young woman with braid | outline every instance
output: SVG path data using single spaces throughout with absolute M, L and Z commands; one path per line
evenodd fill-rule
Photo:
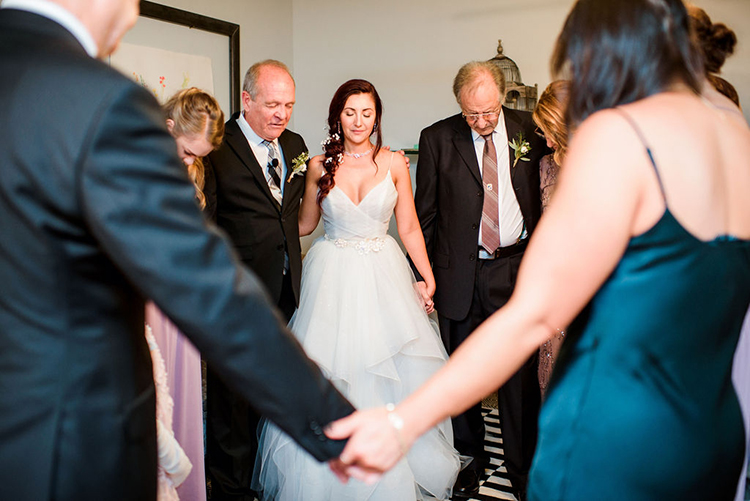
M 180 499 L 200 501 L 206 499 L 204 463 L 201 361 L 200 354 L 190 342 L 153 303 L 148 303 L 146 310 L 147 336 L 153 359 L 157 392 L 157 405 L 159 456 L 158 489 L 159 501 Z M 196 202 L 205 209 L 203 164 L 201 159 L 221 143 L 224 130 L 224 117 L 217 101 L 209 94 L 197 88 L 180 90 L 163 106 L 167 127 L 174 138 L 178 152 L 196 189 Z

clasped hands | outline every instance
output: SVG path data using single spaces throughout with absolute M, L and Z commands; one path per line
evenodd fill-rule
M 329 438 L 337 440 L 349 439 L 340 457 L 329 461 L 329 467 L 341 482 L 346 483 L 350 477 L 371 485 L 403 457 L 416 438 L 410 435 L 407 427 L 397 429 L 388 415 L 389 411 L 383 407 L 362 411 L 358 411 L 329 425 L 325 432 Z
M 434 303 L 432 297 L 434 294 L 435 289 L 433 285 L 430 291 L 430 287 L 424 281 L 416 282 L 415 286 L 422 300 L 423 306 L 427 314 L 433 313 L 434 309 Z

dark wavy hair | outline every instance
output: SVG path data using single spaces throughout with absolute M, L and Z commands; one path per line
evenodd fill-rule
M 701 8 L 691 5 L 688 9 L 691 25 L 694 30 L 698 45 L 702 52 L 704 57 L 704 66 L 706 73 L 719 73 L 727 57 L 733 53 L 737 42 L 737 38 L 735 32 L 722 23 L 713 23 L 707 13 Z
M 373 162 L 382 147 L 381 119 L 382 115 L 382 102 L 374 86 L 368 81 L 361 79 L 352 79 L 341 85 L 335 93 L 329 106 L 328 125 L 329 134 L 324 147 L 324 159 L 323 164 L 325 172 L 318 182 L 319 190 L 317 200 L 319 206 L 335 184 L 334 176 L 344 156 L 344 139 L 340 121 L 340 117 L 350 96 L 360 94 L 370 94 L 373 98 L 375 105 L 375 121 L 372 133 L 376 134 L 376 140 L 374 150 L 372 154 Z
M 703 62 L 699 51 L 692 42 L 687 11 L 681 0 L 578 0 L 568 17 L 556 44 L 552 59 L 552 72 L 572 82 L 567 114 L 568 125 L 575 127 L 590 115 L 597 111 L 636 101 L 665 90 L 675 82 L 682 82 L 698 95 L 703 79 Z
M 734 86 L 729 82 L 721 77 L 714 74 L 708 74 L 707 78 L 710 84 L 720 93 L 732 101 L 738 108 L 741 107 L 738 93 Z
M 714 24 L 704 10 L 695 6 L 688 6 L 688 12 L 698 47 L 701 51 L 704 59 L 704 68 L 707 79 L 717 91 L 730 99 L 739 107 L 740 103 L 738 93 L 731 83 L 718 76 L 727 57 L 733 54 L 737 41 L 736 34 L 723 23 Z

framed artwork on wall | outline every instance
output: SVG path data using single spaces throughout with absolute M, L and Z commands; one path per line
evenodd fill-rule
M 195 86 L 214 94 L 227 116 L 240 109 L 239 36 L 240 25 L 148 1 L 140 0 L 140 16 L 136 25 L 123 39 L 121 46 L 110 58 L 111 64 L 153 92 L 156 98 L 162 103 L 179 89 Z

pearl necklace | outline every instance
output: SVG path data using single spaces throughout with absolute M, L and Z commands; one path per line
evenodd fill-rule
M 370 149 L 365 152 L 361 153 L 351 153 L 347 151 L 344 151 L 345 155 L 358 159 L 362 157 L 366 156 L 369 154 L 374 150 L 374 146 L 373 145 Z

